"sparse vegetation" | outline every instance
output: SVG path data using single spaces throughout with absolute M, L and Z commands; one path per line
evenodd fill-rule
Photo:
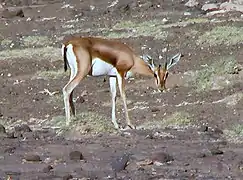
M 238 72 L 237 63 L 234 57 L 224 57 L 218 60 L 214 60 L 216 61 L 210 65 L 207 66 L 200 70 L 196 71 L 196 72 L 191 74 L 191 78 L 189 80 L 188 84 L 195 86 L 197 92 L 198 91 L 204 91 L 214 88 L 212 87 L 218 88 L 226 86 L 231 84 L 233 82 L 231 82 L 226 78 L 230 78 L 229 74 L 233 74 Z
M 107 31 L 102 34 L 105 36 L 111 38 L 125 38 L 130 37 L 149 36 L 153 36 L 157 39 L 164 39 L 168 36 L 168 32 L 163 30 L 163 21 L 159 20 L 152 20 L 150 21 L 139 22 L 127 21 L 122 21 L 113 26 L 114 31 Z
M 180 112 L 176 112 L 168 116 L 163 119 L 159 120 L 150 121 L 146 123 L 141 126 L 142 128 L 151 129 L 156 128 L 173 127 L 184 127 L 192 124 L 193 120 L 191 115 L 186 112 L 182 111 L 178 111 Z
M 213 46 L 222 44 L 227 45 L 233 45 L 243 41 L 243 29 L 242 27 L 230 26 L 218 26 L 212 29 L 212 30 L 205 33 L 198 39 L 198 44 L 201 44 L 206 46 L 208 45 Z
M 229 142 L 236 143 L 242 143 L 243 141 L 243 125 L 241 124 L 235 124 L 237 125 L 233 125 L 232 128 L 224 130 L 224 133 L 226 138 Z
M 52 40 L 51 42 L 50 37 L 46 36 L 25 36 L 27 37 L 23 37 L 22 40 L 22 45 L 26 47 L 33 47 L 44 46 L 48 46 L 52 44 Z
M 61 58 L 61 53 L 59 48 L 50 47 L 48 46 L 49 47 L 35 48 L 15 49 L 10 50 L 6 50 L 0 51 L 0 60 L 6 60 L 19 58 L 30 59 L 32 58 L 38 60 L 43 59 L 48 60 L 52 60 L 54 61 Z
M 56 94 L 52 96 L 50 96 L 49 101 L 48 99 L 47 103 L 53 104 L 53 106 L 63 106 L 63 100 L 62 93 L 58 93 L 60 94 Z
M 66 121 L 64 116 L 59 116 L 51 118 L 53 119 L 49 122 L 49 126 L 59 126 L 60 128 L 60 132 L 63 133 L 67 133 L 70 131 L 74 131 L 82 133 L 89 133 L 108 132 L 115 132 L 113 125 L 110 120 L 107 119 L 103 116 L 97 113 L 93 112 L 81 112 L 83 113 L 79 114 L 74 118 L 72 118 L 72 121 L 69 127 L 66 126 Z
M 59 79 L 67 75 L 66 71 L 65 73 L 63 69 L 58 69 L 56 70 L 40 71 L 36 73 L 36 75 L 38 78 L 49 79 Z
M 209 19 L 205 18 L 190 18 L 185 21 L 185 22 L 192 23 L 205 23 L 209 22 Z
M 1 42 L 1 47 L 4 48 L 9 48 L 10 47 L 12 42 L 13 42 L 13 40 L 6 38 L 7 39 L 3 39 Z

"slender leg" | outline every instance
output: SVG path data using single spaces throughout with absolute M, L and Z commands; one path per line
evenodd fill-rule
M 128 127 L 132 128 L 130 129 L 135 129 L 135 126 L 133 125 L 132 124 L 129 117 L 127 105 L 126 101 L 125 88 L 125 84 L 124 73 L 117 73 L 117 76 L 118 84 L 120 92 L 123 102 L 125 114 Z
M 73 101 L 73 90 L 70 95 L 69 101 L 71 109 L 72 115 L 75 116 L 75 114 L 76 116 L 75 109 Z
M 71 121 L 70 110 L 70 106 L 71 108 L 72 113 L 76 111 L 75 110 L 72 98 L 72 94 L 73 90 L 79 83 L 82 79 L 83 78 L 74 78 L 73 80 L 66 85 L 63 89 L 63 93 L 65 109 L 66 119 L 66 125 L 69 125 Z M 73 115 L 75 115 L 74 113 Z
M 112 122 L 117 130 L 118 128 L 119 130 L 119 126 L 116 119 L 116 92 L 117 94 L 116 84 L 117 80 L 116 77 L 111 77 L 109 78 L 110 88 L 111 95 L 112 107 Z
M 70 110 L 71 107 L 72 114 L 75 115 L 75 109 L 72 98 L 74 89 L 79 83 L 88 73 L 90 71 L 91 65 L 89 52 L 86 51 L 81 48 L 78 48 L 74 49 L 70 47 L 67 51 L 67 57 L 70 65 L 71 71 L 70 79 L 63 89 L 63 94 L 65 110 L 66 120 L 66 125 L 69 125 L 71 121 Z

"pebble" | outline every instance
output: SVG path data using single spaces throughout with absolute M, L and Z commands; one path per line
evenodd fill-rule
M 6 132 L 6 131 L 5 127 L 1 124 L 0 125 L 0 133 L 1 133 L 5 134 Z
M 223 154 L 223 151 L 217 148 L 214 148 L 210 149 L 211 154 L 214 155 L 218 155 Z
M 28 161 L 33 161 L 34 162 L 41 161 L 41 159 L 39 155 L 33 154 L 29 154 L 25 156 L 25 160 Z
M 17 131 L 26 132 L 32 132 L 32 131 L 28 125 L 26 124 L 20 124 L 22 125 L 18 125 L 14 127 L 14 129 L 17 133 Z
M 83 160 L 83 156 L 81 152 L 79 151 L 73 151 L 69 153 L 69 156 L 70 160 Z
M 127 154 L 125 154 L 117 158 L 114 159 L 114 161 L 113 159 L 111 163 L 112 169 L 114 172 L 119 172 L 125 169 L 129 160 L 129 155 Z
M 53 168 L 51 165 L 49 165 L 43 168 L 43 172 L 46 173 L 50 172 Z
M 157 162 L 164 163 L 171 161 L 175 160 L 174 159 L 172 156 L 164 152 L 157 152 L 153 154 L 152 154 L 151 158 L 153 162 Z

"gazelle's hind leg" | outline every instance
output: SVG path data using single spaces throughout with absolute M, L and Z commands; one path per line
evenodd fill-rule
M 124 74 L 121 74 L 117 73 L 117 79 L 120 92 L 123 102 L 125 114 L 127 125 L 129 128 L 134 129 L 135 129 L 135 127 L 131 122 L 129 117 L 127 105 L 125 91 L 125 79 Z
M 91 66 L 90 57 L 89 53 L 81 48 L 79 48 L 73 49 L 73 45 L 69 45 L 67 51 L 67 57 L 71 71 L 70 79 L 68 83 L 64 86 L 63 91 L 64 104 L 65 108 L 66 121 L 66 125 L 69 125 L 71 121 L 70 110 L 71 107 L 72 114 L 75 115 L 75 108 L 73 102 L 72 95 L 73 97 L 73 91 L 74 89 L 79 83 L 88 73 L 90 69 Z
M 117 91 L 116 86 L 117 78 L 115 77 L 111 77 L 109 78 L 110 88 L 111 95 L 112 111 L 112 122 L 117 130 L 118 128 L 119 130 L 119 126 L 116 119 L 116 95 Z

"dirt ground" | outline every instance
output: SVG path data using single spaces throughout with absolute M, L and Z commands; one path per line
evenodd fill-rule
M 155 0 L 147 1 L 143 0 L 139 1 L 125 0 L 119 1 L 97 0 L 88 1 L 76 0 L 5 1 L 5 7 L 14 10 L 21 7 L 25 17 L 10 16 L 2 18 L 0 22 L 0 122 L 3 126 L 0 130 L 0 179 L 42 180 L 47 179 L 117 179 L 131 180 L 179 179 L 216 180 L 229 179 L 238 180 L 243 179 L 243 72 L 243 31 L 242 27 L 243 19 L 240 13 L 232 12 L 207 17 L 199 8 L 186 8 L 183 1 Z M 63 70 L 63 60 L 61 56 L 61 41 L 69 35 L 92 36 L 100 36 L 119 39 L 128 44 L 139 54 L 149 54 L 154 58 L 156 63 L 164 63 L 164 49 L 170 44 L 167 52 L 168 58 L 181 51 L 184 56 L 178 64 L 171 69 L 167 83 L 167 91 L 160 93 L 156 91 L 153 79 L 138 76 L 126 82 L 126 91 L 130 116 L 137 129 L 121 133 L 114 130 L 111 121 L 111 109 L 108 77 L 88 77 L 74 90 L 75 104 L 78 116 L 69 127 L 65 127 L 64 108 L 62 97 L 62 88 L 68 82 L 69 74 Z M 117 98 L 118 120 L 124 126 L 125 120 L 120 97 Z

